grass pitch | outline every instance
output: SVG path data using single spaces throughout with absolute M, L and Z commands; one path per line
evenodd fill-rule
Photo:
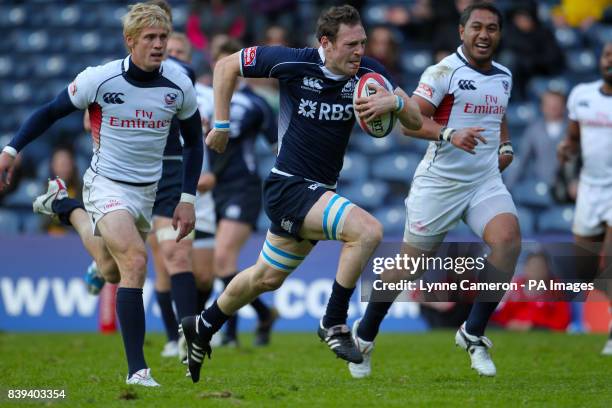
M 612 407 L 612 358 L 599 355 L 605 336 L 552 334 L 539 332 L 523 334 L 491 331 L 489 335 L 495 343 L 492 353 L 498 369 L 498 377 L 481 379 L 470 367 L 468 354 L 454 347 L 454 331 L 441 331 L 420 334 L 404 334 L 380 333 L 373 359 L 374 376 L 363 380 L 352 380 L 345 364 L 334 357 L 313 333 L 274 334 L 272 346 L 262 349 L 250 348 L 251 337 L 243 336 L 241 349 L 214 349 L 212 360 L 205 360 L 201 381 L 194 385 L 184 374 L 186 369 L 173 359 L 162 359 L 159 355 L 165 339 L 161 334 L 147 334 L 145 353 L 155 379 L 162 384 L 162 388 L 152 389 L 125 385 L 126 365 L 120 336 L 92 334 L 24 334 L 0 333 L 0 406 L 149 407 L 193 407 L 210 406 L 237 407 L 282 406 L 286 407 L 357 406 L 464 406 L 468 407 L 493 406 Z M 64 389 L 66 397 L 58 400 L 7 399 L 8 389 Z

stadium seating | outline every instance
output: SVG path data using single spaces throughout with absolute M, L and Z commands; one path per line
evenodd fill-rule
M 384 207 L 374 211 L 373 215 L 380 221 L 384 229 L 385 236 L 389 235 L 398 237 L 402 235 L 405 227 L 406 211 L 404 206 L 392 206 L 390 207 Z
M 343 180 L 350 180 L 356 182 L 363 182 L 367 177 L 369 173 L 369 165 L 368 161 L 365 156 L 357 153 L 350 153 L 345 156 L 342 170 L 339 177 Z
M 14 208 L 31 208 L 34 199 L 43 192 L 43 187 L 38 180 L 22 180 L 15 191 L 4 199 L 3 204 L 5 207 Z
M 19 233 L 19 219 L 17 214 L 11 211 L 7 210 L 0 209 L 0 234 L 15 234 Z
M 374 161 L 372 168 L 372 173 L 376 178 L 387 181 L 392 181 L 403 182 L 407 184 L 411 183 L 415 171 L 421 159 L 420 155 L 408 153 L 391 153 L 380 157 Z
M 543 182 L 536 180 L 527 180 L 516 185 L 512 192 L 514 198 L 517 203 L 527 206 L 538 207 L 548 207 L 554 203 L 550 194 L 549 187 Z
M 574 214 L 573 206 L 555 206 L 541 213 L 538 219 L 538 228 L 539 232 L 571 232 L 572 223 Z
M 380 181 L 367 181 L 367 182 L 348 186 L 347 188 L 340 191 L 340 194 L 346 197 L 356 204 L 367 209 L 374 209 L 378 208 L 383 204 L 385 197 L 389 190 L 389 186 L 385 183 Z

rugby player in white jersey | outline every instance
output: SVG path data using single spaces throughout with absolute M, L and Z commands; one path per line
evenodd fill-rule
M 418 132 L 405 130 L 406 134 L 431 141 L 427 152 L 418 167 L 406 202 L 407 217 L 402 251 L 412 257 L 433 256 L 449 230 L 462 220 L 491 247 L 491 252 L 479 276 L 481 280 L 510 280 L 521 248 L 519 225 L 513 200 L 502 181 L 500 172 L 512 161 L 512 152 L 505 117 L 512 81 L 510 71 L 491 59 L 501 37 L 501 13 L 490 3 L 478 3 L 465 9 L 460 19 L 459 30 L 462 42 L 456 52 L 424 72 L 413 98 L 419 105 L 423 118 L 423 126 Z M 485 327 L 498 302 L 476 301 L 466 322 L 457 330 L 456 343 L 470 354 L 472 366 L 480 375 L 495 376 L 496 369 L 488 351 L 492 344 L 484 335 Z M 349 369 L 354 378 L 365 377 L 371 374 L 371 355 L 380 325 L 398 292 L 383 300 L 372 298 L 362 319 L 355 322 L 353 329 L 354 340 L 362 352 L 364 361 L 359 364 L 349 363 Z M 383 272 L 383 281 L 391 282 L 403 279 L 414 279 L 426 271 L 418 271 L 412 276 L 408 270 Z M 357 104 L 356 109 L 364 115 L 378 114 L 377 108 L 370 102 Z M 502 294 L 488 294 L 499 299 Z
M 600 248 L 603 252 L 604 268 L 610 273 L 612 250 L 612 42 L 607 42 L 603 48 L 599 64 L 602 79 L 596 81 L 577 85 L 571 92 L 567 102 L 569 119 L 567 136 L 558 146 L 558 158 L 563 162 L 580 152 L 583 165 L 581 170 L 573 225 L 572 229 L 576 244 L 576 262 L 582 278 L 592 280 L 598 273 Z M 608 339 L 601 354 L 612 356 L 612 323 Z M 610 278 L 608 274 L 608 296 L 610 296 Z
M 36 110 L 26 121 L 0 155 L 0 190 L 8 183 L 15 155 L 30 142 L 40 135 L 57 120 L 78 109 L 89 109 L 95 154 L 84 177 L 83 206 L 78 201 L 68 197 L 64 184 L 60 179 L 50 180 L 48 192 L 34 201 L 35 212 L 58 216 L 62 221 L 73 225 L 107 281 L 120 283 L 117 293 L 117 311 L 128 364 L 127 383 L 148 386 L 160 386 L 152 377 L 144 356 L 145 318 L 142 291 L 146 275 L 147 258 L 144 239 L 151 227 L 152 208 L 162 168 L 162 156 L 173 116 L 178 117 L 184 141 L 183 156 L 184 171 L 182 194 L 173 216 L 173 226 L 179 229 L 178 242 L 192 231 L 195 221 L 194 206 L 196 186 L 202 161 L 202 131 L 194 89 L 188 77 L 174 67 L 162 63 L 171 24 L 166 13 L 156 5 L 139 3 L 132 6 L 123 19 L 123 34 L 130 56 L 85 70 L 51 102 Z

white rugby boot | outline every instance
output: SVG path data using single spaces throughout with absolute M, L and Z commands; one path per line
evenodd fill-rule
M 155 381 L 152 377 L 150 372 L 150 368 L 147 368 L 139 370 L 130 377 L 126 378 L 126 384 L 133 385 L 139 385 L 147 387 L 160 387 L 160 384 Z
M 161 353 L 161 356 L 165 358 L 176 357 L 179 355 L 178 345 L 177 341 L 171 340 L 166 343 Z
M 455 341 L 456 345 L 467 351 L 470 356 L 471 362 L 471 367 L 478 372 L 479 375 L 492 377 L 496 375 L 496 367 L 492 360 L 488 350 L 493 346 L 491 340 L 484 336 L 477 336 L 467 333 L 465 329 L 465 323 L 463 323 L 455 335 Z
M 349 362 L 348 367 L 353 378 L 364 378 L 370 376 L 371 372 L 371 357 L 374 347 L 374 341 L 366 341 L 359 338 L 357 334 L 357 330 L 361 319 L 358 319 L 353 323 L 352 332 L 353 341 L 363 358 L 363 362 L 359 364 Z
M 65 182 L 60 178 L 56 178 L 48 181 L 48 187 L 47 192 L 35 198 L 33 205 L 33 212 L 51 216 L 55 215 L 52 208 L 52 203 L 56 200 L 62 199 L 68 197 L 68 194 Z

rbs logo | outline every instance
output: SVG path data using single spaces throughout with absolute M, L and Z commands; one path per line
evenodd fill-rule
M 316 101 L 301 99 L 298 109 L 298 114 L 311 119 L 339 121 L 340 120 L 347 121 L 353 118 L 354 113 L 352 104 L 342 105 L 344 104 L 336 104 L 320 103 Z

